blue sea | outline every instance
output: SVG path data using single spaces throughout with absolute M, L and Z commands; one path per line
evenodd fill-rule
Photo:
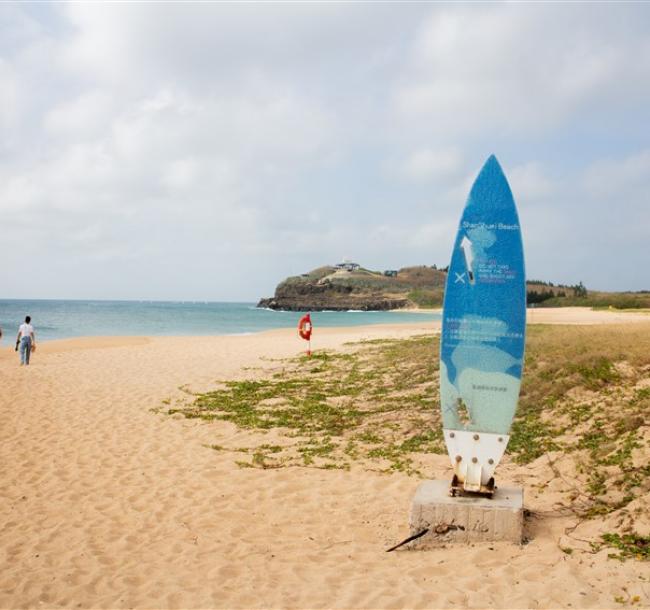
M 298 312 L 281 312 L 255 308 L 255 303 L 199 302 L 146 301 L 24 300 L 0 300 L 0 327 L 5 335 L 10 337 L 16 334 L 19 326 L 27 314 L 31 316 L 37 340 L 47 340 L 85 336 L 183 336 L 247 334 L 271 329 L 296 327 L 302 314 Z M 441 315 L 434 313 L 366 312 L 313 312 L 312 319 L 315 329 L 321 327 L 354 326 L 384 323 L 399 323 L 434 320 L 439 320 Z

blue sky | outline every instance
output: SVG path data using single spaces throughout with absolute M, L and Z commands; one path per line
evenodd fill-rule
M 647 246 L 650 223 L 650 6 L 646 4 L 471 3 L 463 4 L 308 4 L 2 3 L 0 9 L 0 212 L 2 223 L 0 282 L 3 297 L 251 300 L 270 295 L 281 278 L 347 257 L 375 269 L 449 262 L 455 230 L 472 181 L 489 154 L 496 153 L 509 180 L 519 208 L 529 277 L 614 290 L 650 289 Z

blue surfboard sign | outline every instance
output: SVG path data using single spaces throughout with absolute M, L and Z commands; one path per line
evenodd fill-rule
M 523 250 L 519 220 L 514 200 L 506 178 L 495 156 L 490 156 L 473 184 L 460 221 L 446 283 L 440 349 L 440 394 L 444 435 L 458 482 L 471 491 L 481 491 L 489 482 L 507 444 L 510 427 L 515 414 L 520 388 L 523 364 L 526 320 L 526 291 Z

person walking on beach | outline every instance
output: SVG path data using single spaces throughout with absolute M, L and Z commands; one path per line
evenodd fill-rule
M 20 325 L 16 341 L 16 349 L 20 351 L 20 365 L 29 365 L 30 355 L 32 349 L 35 349 L 35 336 L 33 327 L 31 324 L 31 316 L 26 316 L 24 323 Z

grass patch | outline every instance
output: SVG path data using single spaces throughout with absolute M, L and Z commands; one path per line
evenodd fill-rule
M 197 395 L 191 404 L 166 410 L 171 414 L 179 412 L 190 418 L 228 421 L 240 428 L 260 431 L 279 430 L 293 442 L 272 452 L 265 446 L 248 448 L 251 460 L 239 464 L 246 467 L 265 468 L 298 465 L 323 468 L 350 468 L 351 464 L 372 461 L 374 469 L 397 470 L 414 474 L 419 472 L 414 460 L 415 454 L 445 453 L 437 401 L 437 343 L 432 337 L 418 337 L 404 341 L 390 340 L 369 341 L 354 344 L 349 352 L 316 351 L 311 357 L 301 356 L 284 362 L 281 370 L 261 379 L 225 381 L 215 390 Z
M 165 411 L 193 418 L 229 421 L 239 428 L 262 433 L 273 430 L 277 445 L 266 444 L 262 434 L 258 445 L 230 450 L 242 452 L 247 459 L 238 462 L 242 467 L 269 468 L 296 466 L 349 469 L 355 465 L 383 471 L 422 475 L 423 458 L 432 453 L 446 453 L 442 436 L 438 384 L 438 338 L 422 336 L 404 340 L 374 340 L 347 345 L 344 352 L 316 351 L 313 356 L 273 362 L 276 370 L 254 380 L 225 381 L 216 390 L 191 396 L 191 402 Z M 648 325 L 629 324 L 612 327 L 546 326 L 536 325 L 528 328 L 525 369 L 519 404 L 507 451 L 516 463 L 527 464 L 548 454 L 570 458 L 575 468 L 565 504 L 582 517 L 593 518 L 611 513 L 640 497 L 650 486 L 650 466 L 647 459 L 647 428 L 650 417 L 650 388 L 637 386 L 650 372 L 650 330 Z M 619 548 L 620 557 L 647 555 L 647 547 L 639 546 L 638 537 L 626 555 Z M 626 534 L 620 536 L 621 546 L 630 542 Z M 607 538 L 608 544 L 620 539 Z
M 617 533 L 606 533 L 601 536 L 603 545 L 617 550 L 619 552 L 608 554 L 610 558 L 622 561 L 629 558 L 634 558 L 638 560 L 646 561 L 650 560 L 650 537 L 646 536 L 641 536 L 635 533 L 621 535 Z
M 650 392 L 649 388 L 635 389 L 637 382 L 648 375 L 650 367 L 650 330 L 647 325 L 626 325 L 617 327 L 597 326 L 586 327 L 534 326 L 528 328 L 526 363 L 520 400 L 508 449 L 518 463 L 527 463 L 551 451 L 571 454 L 577 470 L 575 510 L 583 517 L 593 517 L 606 514 L 625 506 L 644 492 L 650 482 L 650 467 L 645 463 L 640 463 L 639 450 L 643 448 L 643 430 L 650 418 Z
M 644 291 L 635 293 L 629 292 L 612 293 L 595 291 L 590 290 L 586 296 L 578 296 L 568 295 L 563 297 L 557 296 L 544 301 L 538 305 L 541 307 L 561 307 L 574 306 L 591 307 L 597 309 L 645 309 L 650 308 L 650 292 Z
M 436 289 L 430 290 L 418 288 L 413 290 L 408 293 L 407 298 L 419 307 L 428 308 L 441 307 L 443 300 L 443 291 L 440 289 Z

